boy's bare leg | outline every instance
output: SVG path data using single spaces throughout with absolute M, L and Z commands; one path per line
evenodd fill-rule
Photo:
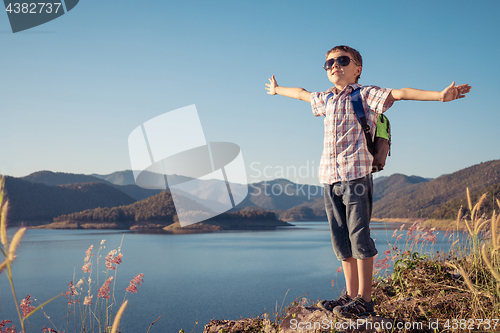
M 371 300 L 371 294 L 373 274 L 373 257 L 365 259 L 357 259 L 357 266 L 359 282 L 359 287 L 358 292 L 365 301 L 370 302 Z
M 350 258 L 343 260 L 342 263 L 346 285 L 347 293 L 350 298 L 354 298 L 358 295 L 359 285 L 358 263 L 357 262 L 358 260 L 351 257 Z
M 359 294 L 367 302 L 371 301 L 371 297 L 373 266 L 373 258 L 361 259 L 354 259 L 352 257 L 342 261 L 342 263 L 346 284 L 347 293 L 349 297 L 354 298 Z

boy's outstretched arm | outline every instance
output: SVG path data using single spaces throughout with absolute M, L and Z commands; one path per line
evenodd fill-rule
M 276 95 L 276 94 L 288 97 L 294 98 L 305 101 L 311 103 L 310 97 L 311 93 L 306 90 L 302 88 L 297 88 L 283 87 L 278 85 L 274 75 L 269 79 L 270 83 L 266 83 L 266 89 L 268 94 L 272 95 Z
M 387 99 L 388 102 L 391 102 L 401 100 L 410 100 L 433 101 L 439 101 L 446 102 L 451 101 L 457 99 L 464 98 L 466 94 L 470 92 L 471 88 L 468 84 L 464 84 L 455 86 L 455 82 L 451 82 L 453 83 L 442 91 L 432 91 L 420 90 L 411 88 L 395 89 L 392 90 Z

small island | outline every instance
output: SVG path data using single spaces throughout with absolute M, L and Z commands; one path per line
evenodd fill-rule
M 32 228 L 49 229 L 112 229 L 177 233 L 211 232 L 229 230 L 273 230 L 279 227 L 294 226 L 291 224 L 277 219 L 276 214 L 271 211 L 248 208 L 233 212 L 226 212 L 201 222 L 183 227 L 180 226 L 170 192 L 164 191 L 159 194 L 132 204 L 109 208 L 102 208 L 90 209 L 80 212 L 57 216 L 52 223 L 35 226 Z M 191 205 L 196 208 L 196 202 Z

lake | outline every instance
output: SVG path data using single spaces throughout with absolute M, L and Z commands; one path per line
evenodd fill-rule
M 285 305 L 304 295 L 313 300 L 338 297 L 345 285 L 343 274 L 335 272 L 341 265 L 334 255 L 330 240 L 328 222 L 295 222 L 295 227 L 281 228 L 274 231 L 239 231 L 181 235 L 133 233 L 129 231 L 90 230 L 27 230 L 17 253 L 17 258 L 13 265 L 14 282 L 19 301 L 29 294 L 37 300 L 33 305 L 37 306 L 59 293 L 66 291 L 69 281 L 77 282 L 83 275 L 82 268 L 86 250 L 94 244 L 94 270 L 91 278 L 96 279 L 95 261 L 100 243 L 105 238 L 105 249 L 101 250 L 99 288 L 104 281 L 104 258 L 108 252 L 119 247 L 123 237 L 122 247 L 123 261 L 117 268 L 115 297 L 119 305 L 114 307 L 115 312 L 122 302 L 126 288 L 133 277 L 140 273 L 144 273 L 144 281 L 135 294 L 127 293 L 129 304 L 122 320 L 122 332 L 146 332 L 151 322 L 162 316 L 149 332 L 178 332 L 181 328 L 190 333 L 198 320 L 194 332 L 202 332 L 205 324 L 212 319 L 234 319 L 259 315 L 265 311 L 272 313 L 276 306 Z M 52 326 L 40 310 L 29 319 L 34 332 L 41 332 L 42 325 L 68 331 L 66 325 L 67 321 L 66 298 L 60 297 L 43 308 L 56 327 Z M 4 271 L 0 276 L 0 320 L 9 319 L 20 329 L 8 280 Z M 382 253 L 390 248 L 388 242 L 394 243 L 393 231 L 401 225 L 371 222 L 372 232 L 381 259 L 385 257 Z M 426 245 L 425 249 L 431 251 L 448 249 L 450 243 L 441 230 L 438 234 L 436 245 Z M 74 332 L 73 319 L 71 319 L 69 332 Z M 405 235 L 399 242 L 400 247 L 404 248 Z M 93 293 L 95 303 L 97 289 Z

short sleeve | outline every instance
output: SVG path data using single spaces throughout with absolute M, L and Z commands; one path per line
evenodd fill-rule
M 327 94 L 324 92 L 312 92 L 311 95 L 311 106 L 313 114 L 317 117 L 320 116 L 326 116 L 326 98 Z
M 376 86 L 364 86 L 361 90 L 363 100 L 370 110 L 376 113 L 381 114 L 388 110 L 393 104 L 393 102 L 388 102 L 387 99 L 392 89 L 385 88 L 381 88 Z

